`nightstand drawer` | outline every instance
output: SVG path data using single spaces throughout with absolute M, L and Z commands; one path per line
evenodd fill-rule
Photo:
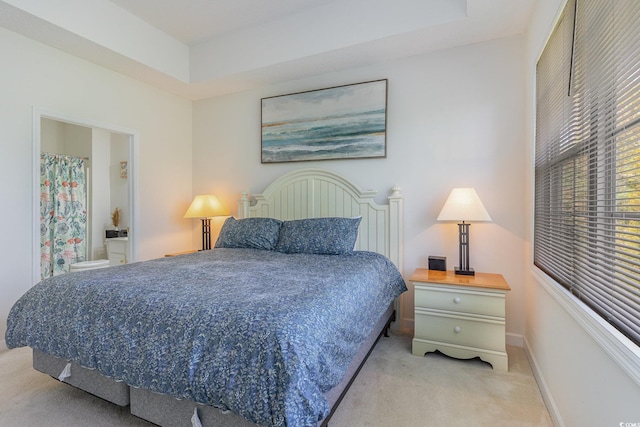
M 504 321 L 474 318 L 467 318 L 460 316 L 449 316 L 431 312 L 423 312 L 416 309 L 415 316 L 415 338 L 463 346 L 503 352 L 505 351 L 505 326 Z
M 504 293 L 499 293 L 479 292 L 471 290 L 462 290 L 458 288 L 450 286 L 446 287 L 433 287 L 418 283 L 414 283 L 415 287 L 415 308 L 427 308 L 455 312 L 501 317 L 505 317 L 505 302 Z
M 126 259 L 125 254 L 117 253 L 110 253 L 109 256 L 109 265 L 112 266 L 124 264 L 126 264 Z

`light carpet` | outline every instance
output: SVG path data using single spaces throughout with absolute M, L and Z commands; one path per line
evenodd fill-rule
M 403 335 L 393 335 L 380 340 L 330 422 L 331 427 L 385 426 L 404 427 L 431 426 L 435 427 L 468 426 L 553 426 L 523 350 L 516 347 L 509 347 L 509 373 L 493 371 L 490 365 L 477 359 L 463 361 L 449 358 L 438 353 L 430 353 L 422 358 L 411 355 L 411 338 Z M 69 386 L 32 369 L 31 349 L 21 348 L 0 352 L 0 426 L 49 426 L 53 427 L 96 426 L 149 426 L 153 425 L 130 414 L 127 407 L 122 408 Z

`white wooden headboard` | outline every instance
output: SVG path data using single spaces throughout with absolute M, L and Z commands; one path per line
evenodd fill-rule
M 238 218 L 259 217 L 269 217 L 284 220 L 324 217 L 349 217 L 362 216 L 356 245 L 356 249 L 377 252 L 386 256 L 403 272 L 403 199 L 400 187 L 393 187 L 388 198 L 388 204 L 380 205 L 373 200 L 377 192 L 373 190 L 362 190 L 355 184 L 337 174 L 323 169 L 307 168 L 287 173 L 270 184 L 262 194 L 255 194 L 250 198 L 248 193 L 243 193 L 238 205 Z

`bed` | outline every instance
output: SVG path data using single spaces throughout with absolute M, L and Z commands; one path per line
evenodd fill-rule
M 238 218 L 226 219 L 215 250 L 54 277 L 34 287 L 14 305 L 9 315 L 6 338 L 9 348 L 28 345 L 34 349 L 34 368 L 121 406 L 130 405 L 132 414 L 161 425 L 326 425 L 373 346 L 393 320 L 397 299 L 406 289 L 398 268 L 402 258 L 402 198 L 398 188 L 392 189 L 388 204 L 375 204 L 375 191 L 361 191 L 356 185 L 333 173 L 317 169 L 301 169 L 277 179 L 259 195 L 242 194 L 238 208 Z

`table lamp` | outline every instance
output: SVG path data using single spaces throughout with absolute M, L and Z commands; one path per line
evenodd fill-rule
M 454 269 L 456 275 L 475 275 L 474 270 L 469 267 L 469 224 L 464 221 L 491 221 L 491 218 L 479 198 L 474 188 L 454 188 L 451 192 L 442 209 L 437 219 L 439 221 L 463 221 L 458 224 L 459 230 L 459 251 L 460 265 Z
M 184 216 L 184 218 L 200 218 L 202 221 L 202 250 L 207 250 L 211 249 L 211 217 L 229 215 L 229 213 L 214 195 L 196 195 Z

